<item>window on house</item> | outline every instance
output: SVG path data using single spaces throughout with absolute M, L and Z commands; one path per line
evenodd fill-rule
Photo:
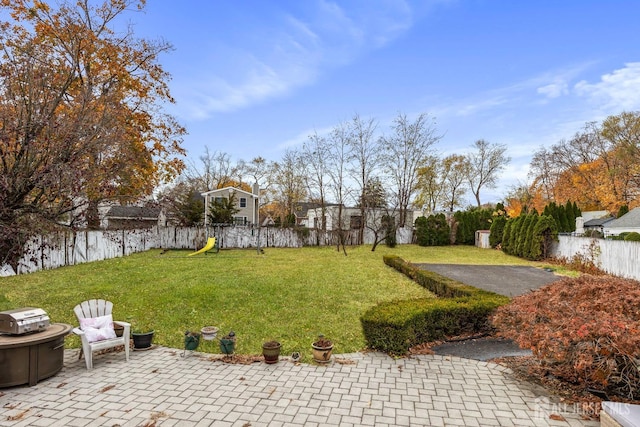
M 360 229 L 360 228 L 362 224 L 362 216 L 358 215 L 352 215 L 350 218 L 350 228 L 353 229 Z
M 245 216 L 235 216 L 237 217 L 233 217 L 233 224 L 236 225 L 248 225 L 247 217 Z
M 225 198 L 221 197 L 215 197 L 215 203 L 222 203 Z
M 243 197 L 239 199 L 239 204 L 241 208 L 245 208 L 247 205 L 247 199 Z

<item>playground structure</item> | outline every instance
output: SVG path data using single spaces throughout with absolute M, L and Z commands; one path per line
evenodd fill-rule
M 216 245 L 216 238 L 214 237 L 209 237 L 205 246 L 199 250 L 196 251 L 188 254 L 187 256 L 191 256 L 196 255 L 201 253 L 205 253 L 205 254 L 210 251 L 214 250 L 217 252 L 219 248 Z

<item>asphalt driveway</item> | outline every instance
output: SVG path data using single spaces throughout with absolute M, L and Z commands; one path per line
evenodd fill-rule
M 469 285 L 510 297 L 521 295 L 561 279 L 562 277 L 556 275 L 552 272 L 539 268 L 524 266 L 480 265 L 434 264 L 414 264 L 420 268 L 431 271 Z
M 510 297 L 521 295 L 563 278 L 541 268 L 522 266 L 482 265 L 434 264 L 415 264 L 420 268 L 431 271 L 466 284 Z M 499 357 L 522 356 L 531 355 L 531 351 L 519 348 L 512 340 L 490 337 L 478 339 L 474 339 L 445 343 L 432 349 L 436 354 L 454 356 L 484 361 Z

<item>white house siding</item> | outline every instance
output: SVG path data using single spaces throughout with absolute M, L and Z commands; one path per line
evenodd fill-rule
M 625 232 L 640 232 L 640 208 L 635 208 L 618 218 L 604 224 L 604 231 L 605 237 L 611 235 L 618 235 Z
M 615 227 L 615 228 L 607 226 L 606 224 L 603 228 L 605 237 L 612 236 L 617 236 L 621 234 L 622 233 L 626 233 L 635 232 L 640 233 L 640 227 Z

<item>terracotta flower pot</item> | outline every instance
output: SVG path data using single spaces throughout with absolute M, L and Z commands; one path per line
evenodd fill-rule
M 262 348 L 264 359 L 265 359 L 265 363 L 269 364 L 273 364 L 278 362 L 281 348 L 281 344 L 276 341 L 270 341 L 263 343 Z
M 318 363 L 326 363 L 330 362 L 333 347 L 333 343 L 329 340 L 322 338 L 312 344 L 312 352 L 314 361 Z

